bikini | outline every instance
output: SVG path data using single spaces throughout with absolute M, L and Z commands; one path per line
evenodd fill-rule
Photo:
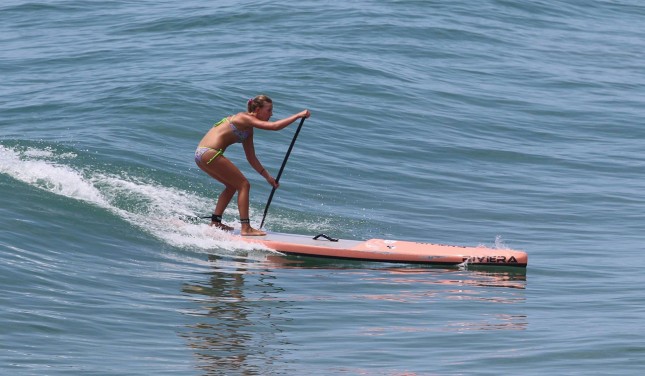
M 232 122 L 233 116 L 229 117 L 226 117 L 216 123 L 213 127 L 217 127 L 226 121 L 230 124 L 231 130 L 237 137 L 237 142 L 240 143 L 244 142 L 251 134 L 251 130 L 241 130 Z M 195 160 L 197 164 L 201 163 L 203 154 L 208 151 L 211 150 L 215 151 L 214 156 L 209 159 L 205 164 L 209 164 L 218 157 L 224 154 L 224 148 L 216 148 L 218 149 L 202 146 L 198 146 L 195 152 Z

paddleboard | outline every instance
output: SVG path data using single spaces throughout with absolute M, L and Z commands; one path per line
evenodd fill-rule
M 238 237 L 246 242 L 258 243 L 273 250 L 289 255 L 305 256 L 381 262 L 438 265 L 444 266 L 464 264 L 477 265 L 527 267 L 528 256 L 525 252 L 508 249 L 500 249 L 484 247 L 469 247 L 383 239 L 372 239 L 364 241 L 355 240 L 337 239 L 321 234 L 314 236 L 280 233 L 267 233 L 267 235 L 256 237 Z

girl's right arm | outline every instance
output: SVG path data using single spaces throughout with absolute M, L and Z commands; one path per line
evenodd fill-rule
M 304 110 L 299 113 L 290 116 L 286 118 L 275 121 L 263 121 L 256 118 L 252 116 L 244 114 L 243 121 L 249 123 L 245 123 L 253 127 L 266 130 L 271 130 L 275 131 L 280 130 L 286 127 L 295 121 L 300 118 L 308 118 L 310 114 L 309 110 Z

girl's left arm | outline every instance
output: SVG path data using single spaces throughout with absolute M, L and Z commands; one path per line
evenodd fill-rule
M 262 165 L 256 156 L 255 151 L 253 139 L 253 132 L 251 131 L 250 135 L 243 142 L 243 146 L 246 158 L 249 163 L 258 173 L 262 173 L 263 167 Z
M 252 167 L 261 175 L 273 186 L 277 186 L 277 182 L 275 180 L 263 166 L 256 156 L 254 147 L 253 138 L 253 133 L 251 133 L 247 139 L 243 142 L 243 146 L 244 150 L 247 160 Z

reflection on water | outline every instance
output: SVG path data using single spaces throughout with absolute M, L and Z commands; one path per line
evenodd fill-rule
M 243 369 L 245 374 L 268 374 L 281 357 L 281 353 L 289 349 L 289 345 L 280 336 L 281 330 L 278 324 L 287 305 L 273 297 L 281 295 L 281 288 L 274 286 L 272 273 L 257 268 L 257 263 L 250 263 L 210 256 L 209 260 L 213 262 L 214 271 L 207 276 L 206 280 L 184 285 L 183 292 L 191 294 L 197 306 L 184 313 L 195 317 L 194 323 L 188 325 L 187 331 L 181 334 L 188 340 L 189 345 L 194 351 L 198 361 L 198 367 L 204 370 L 206 374 L 225 374 L 236 373 Z
M 412 335 L 424 338 L 417 346 L 427 346 L 438 333 L 525 330 L 529 321 L 522 308 L 525 299 L 526 269 L 508 268 L 469 270 L 422 267 L 286 257 L 270 255 L 263 261 L 225 257 L 208 256 L 214 270 L 195 281 L 184 285 L 183 290 L 195 304 L 185 311 L 191 322 L 182 334 L 194 352 L 200 369 L 206 374 L 285 374 L 301 357 L 292 354 L 308 352 L 307 348 L 328 347 L 328 354 L 338 351 L 337 342 L 348 341 L 358 344 L 364 341 L 378 348 L 378 338 L 408 338 Z M 339 331 L 345 338 L 335 338 L 329 331 Z M 393 351 L 386 346 L 382 351 Z M 319 355 L 307 354 L 303 358 Z

